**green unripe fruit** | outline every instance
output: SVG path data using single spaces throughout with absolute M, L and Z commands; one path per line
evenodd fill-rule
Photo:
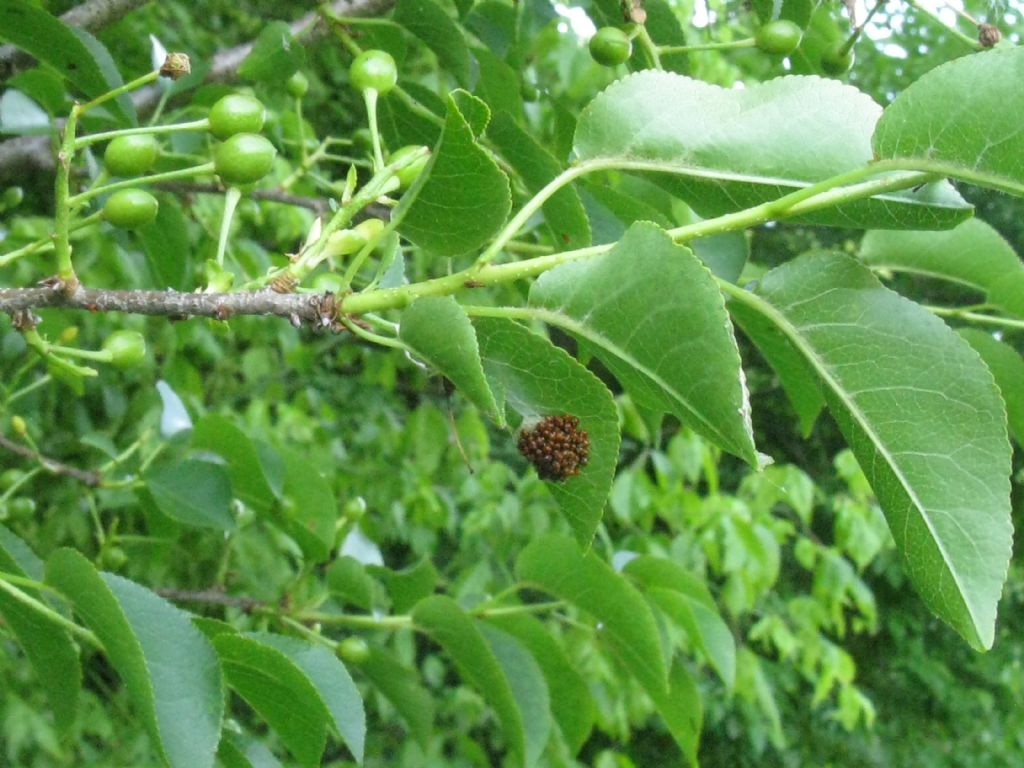
M 214 153 L 215 171 L 225 183 L 232 185 L 252 183 L 264 177 L 271 170 L 277 151 L 266 138 L 252 133 L 240 133 L 232 136 L 215 148 Z
M 6 491 L 18 484 L 21 483 L 26 474 L 24 471 L 12 468 L 5 471 L 0 475 L 0 491 Z
M 309 85 L 308 79 L 301 71 L 297 71 L 286 81 L 286 88 L 289 94 L 296 98 L 301 98 L 307 93 Z
M 832 75 L 842 75 L 849 71 L 853 65 L 855 56 L 852 49 L 846 50 L 847 41 L 842 39 L 830 44 L 822 53 L 820 63 L 822 70 L 826 73 Z
M 220 139 L 226 139 L 237 134 L 246 133 L 258 133 L 263 127 L 266 116 L 265 108 L 261 102 L 253 97 L 243 94 L 230 94 L 218 100 L 210 110 L 209 119 L 209 129 L 214 136 Z
M 373 146 L 372 133 L 366 128 L 359 128 L 352 133 L 352 142 L 354 147 L 366 153 L 372 152 Z
M 632 53 L 632 44 L 628 35 L 620 29 L 615 27 L 603 27 L 596 32 L 589 42 L 589 50 L 594 61 L 605 66 L 616 66 L 623 63 L 629 59 Z
M 370 650 L 368 645 L 362 638 L 353 636 L 347 638 L 339 643 L 336 650 L 337 656 L 344 661 L 356 664 L 360 664 L 366 661 L 370 655 Z
M 11 517 L 19 518 L 27 518 L 32 516 L 35 512 L 37 507 L 36 503 L 33 499 L 26 497 L 17 497 L 10 500 L 8 510 Z
M 381 50 L 368 50 L 359 55 L 350 66 L 350 78 L 354 87 L 361 91 L 374 90 L 382 95 L 387 93 L 397 84 L 397 66 L 391 55 Z
M 312 284 L 312 288 L 317 292 L 322 293 L 339 293 L 347 290 L 343 276 L 333 273 L 322 273 L 315 278 Z
M 0 199 L 0 207 L 7 209 L 12 209 L 20 205 L 24 198 L 24 190 L 19 186 L 11 186 L 6 189 Z
M 325 254 L 329 257 L 335 257 L 348 255 L 357 252 L 363 248 L 367 241 L 366 235 L 362 232 L 355 229 L 344 229 L 331 234 L 328 238 L 325 250 Z
M 761 26 L 754 34 L 755 45 L 761 50 L 772 55 L 786 56 L 793 52 L 799 45 L 802 39 L 802 29 L 795 23 L 788 20 L 776 20 Z
M 149 223 L 154 220 L 157 214 L 159 205 L 155 197 L 146 191 L 139 189 L 124 189 L 116 192 L 109 197 L 103 209 L 103 214 L 106 221 L 117 227 L 125 229 L 134 229 Z
M 416 152 L 423 152 L 422 156 L 410 163 L 396 173 L 402 189 L 407 189 L 413 184 L 423 171 L 429 160 L 429 152 L 424 152 L 426 147 L 414 145 L 409 145 L 396 150 L 390 157 L 388 162 L 392 164 L 401 161 Z
M 121 368 L 131 367 L 142 361 L 145 355 L 145 341 L 141 333 L 125 330 L 120 330 L 112 333 L 104 341 L 103 350 L 111 354 L 111 364 Z
M 155 137 L 151 135 L 129 135 L 117 137 L 108 144 L 104 153 L 104 162 L 109 173 L 115 176 L 129 177 L 144 174 L 152 168 L 159 153 L 159 145 Z
M 357 224 L 353 229 L 364 238 L 364 241 L 367 242 L 373 238 L 384 229 L 385 224 L 381 219 L 375 218 L 368 218 Z
M 101 559 L 102 568 L 109 570 L 116 570 L 122 567 L 127 561 L 127 556 L 123 549 L 117 546 L 113 546 L 103 551 Z

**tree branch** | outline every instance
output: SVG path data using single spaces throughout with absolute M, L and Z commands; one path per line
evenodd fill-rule
M 316 329 L 329 329 L 335 332 L 343 330 L 340 318 L 340 299 L 333 293 L 278 293 L 272 290 L 226 293 L 200 293 L 168 291 L 108 290 L 79 287 L 67 294 L 60 286 L 36 288 L 0 288 L 0 311 L 12 315 L 42 308 L 80 309 L 95 312 L 122 312 L 184 319 L 191 316 L 207 317 L 224 320 L 241 315 L 274 316 L 285 318 L 298 327 L 304 322 Z
M 0 434 L 0 447 L 32 461 L 38 461 L 44 470 L 52 474 L 70 477 L 92 487 L 98 487 L 102 482 L 102 478 L 99 473 L 80 469 L 39 454 L 28 447 L 15 442 Z
M 51 171 L 54 167 L 54 156 L 48 136 L 24 136 L 0 142 L 0 180 L 5 181 L 13 179 L 22 174 L 40 171 Z M 234 80 L 239 66 L 252 49 L 253 42 L 249 42 L 217 53 L 205 78 L 206 82 L 228 82 Z M 337 15 L 360 17 L 380 15 L 390 9 L 395 0 L 335 0 L 330 6 Z M 292 34 L 297 37 L 305 37 L 307 43 L 327 33 L 327 27 L 317 23 L 320 14 L 314 10 L 291 25 Z M 135 92 L 132 98 L 138 112 L 144 116 L 154 109 L 161 95 L 160 86 L 154 85 Z M 63 121 L 58 121 L 57 129 Z
M 257 189 L 246 192 L 247 196 L 255 199 L 281 203 L 307 208 L 322 215 L 330 209 L 325 199 L 296 195 L 275 189 Z M 221 195 L 225 193 L 225 188 L 219 184 L 209 183 L 164 182 L 153 185 L 157 188 L 174 192 L 178 194 L 214 194 Z
M 78 27 L 91 32 L 99 30 L 121 18 L 150 0 L 90 0 L 74 7 L 59 17 L 66 25 Z M 2 45 L 0 49 L 0 80 L 5 80 L 17 71 L 31 65 L 34 60 L 30 55 L 12 45 Z
M 247 613 L 266 607 L 267 603 L 257 599 L 243 596 L 233 596 L 215 589 L 200 590 L 196 591 L 171 588 L 159 588 L 154 591 L 161 596 L 172 600 L 236 607 Z

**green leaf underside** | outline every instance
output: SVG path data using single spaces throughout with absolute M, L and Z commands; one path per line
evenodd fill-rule
M 1019 444 L 1024 448 L 1024 360 L 1013 347 L 996 339 L 989 333 L 973 328 L 962 328 L 957 331 L 978 353 L 992 373 L 1001 392 L 1007 411 L 1009 430 Z
M 542 310 L 538 318 L 559 326 L 588 343 L 639 405 L 670 413 L 724 449 L 757 467 L 748 400 L 739 353 L 720 290 L 708 269 L 688 248 L 674 244 L 664 231 L 649 223 L 636 223 L 610 252 L 592 259 L 564 264 L 542 275 L 530 290 L 530 304 Z
M 337 502 L 330 485 L 319 472 L 304 456 L 290 450 L 280 448 L 279 452 L 284 462 L 285 472 L 283 494 L 284 498 L 276 518 L 281 526 L 299 545 L 306 557 L 317 562 L 325 561 L 330 555 L 335 535 L 335 523 L 338 517 Z
M 187 614 L 141 586 L 115 575 L 98 573 L 90 562 L 76 551 L 61 548 L 51 556 L 46 567 L 47 581 L 69 598 L 76 612 L 99 638 L 111 663 L 125 683 L 133 703 L 167 763 L 174 768 L 200 768 L 213 765 L 215 750 L 219 740 L 223 710 L 223 687 L 216 656 L 204 635 L 193 626 Z
M 317 691 L 337 730 L 357 761 L 361 763 L 363 759 L 366 730 L 366 721 L 362 698 L 346 668 L 338 658 L 327 649 L 295 638 L 263 632 L 244 635 L 279 651 L 289 658 L 305 675 Z
M 929 312 L 883 287 L 865 267 L 849 257 L 820 253 L 803 256 L 770 272 L 760 283 L 758 310 L 779 327 L 820 376 L 828 405 L 879 499 L 911 579 L 926 604 L 974 646 L 987 649 L 993 642 L 996 607 L 1007 572 L 1012 538 L 1009 498 L 1010 451 L 1006 430 L 1006 413 L 991 374 L 971 347 Z
M 507 404 L 526 419 L 565 414 L 576 416 L 580 422 L 580 428 L 588 433 L 590 444 L 589 461 L 577 475 L 560 482 L 546 481 L 547 486 L 564 514 L 581 546 L 589 546 L 601 517 L 610 489 L 617 459 L 620 439 L 617 412 L 611 395 L 603 383 L 564 351 L 546 339 L 513 322 L 501 319 L 478 318 L 474 321 L 487 376 L 502 387 Z
M 189 459 L 180 463 L 161 466 L 146 474 L 145 479 L 149 490 L 158 508 L 169 517 L 192 526 L 228 530 L 234 529 L 234 519 L 230 513 L 231 487 L 227 472 L 222 466 L 203 461 Z
M 523 721 L 525 765 L 529 766 L 536 765 L 547 743 L 551 729 L 551 717 L 550 696 L 546 681 L 537 662 L 515 637 L 485 623 L 479 623 L 477 627 L 484 637 L 508 681 Z
M 1024 113 L 1024 96 L 1019 87 L 1024 71 L 1024 49 L 1011 47 L 982 52 L 956 59 L 934 68 L 903 90 L 885 110 L 876 128 L 872 143 L 878 158 L 913 158 L 949 166 L 953 173 L 973 183 L 992 187 L 1018 195 L 1024 195 L 1024 132 L 1021 127 L 1021 117 Z
M 504 737 L 509 749 L 516 757 L 516 764 L 526 766 L 528 757 L 524 719 L 510 683 L 503 669 L 474 620 L 464 612 L 453 599 L 441 595 L 425 598 L 414 609 L 412 614 L 415 625 L 428 633 L 445 651 L 454 662 L 462 678 L 479 692 L 494 710 L 501 724 Z
M 192 273 L 191 268 L 191 244 L 188 231 L 189 224 L 178 201 L 169 194 L 161 194 L 159 198 L 158 212 L 154 221 L 136 230 L 141 245 L 156 289 L 172 288 L 181 291 L 189 290 Z
M 672 73 L 645 70 L 622 79 L 597 96 L 580 115 L 575 137 L 575 151 L 580 160 L 611 159 L 654 162 L 664 171 L 651 177 L 685 200 L 703 217 L 717 216 L 770 201 L 812 184 L 861 167 L 872 161 L 871 136 L 882 109 L 866 95 L 834 80 L 810 76 L 790 76 L 772 80 L 741 90 L 728 90 Z M 846 227 L 945 229 L 969 217 L 972 208 L 944 181 L 913 191 L 895 192 L 794 217 L 793 221 Z
M 489 140 L 494 143 L 504 158 L 517 172 L 531 193 L 536 193 L 557 176 L 563 170 L 559 162 L 507 113 L 502 112 L 495 115 L 487 134 Z M 565 186 L 543 204 L 543 213 L 557 248 L 572 249 L 585 247 L 591 244 L 590 227 L 585 210 L 577 192 L 572 186 Z
M 16 600 L 5 592 L 0 591 L 0 616 L 14 635 L 33 668 L 50 704 L 58 730 L 64 734 L 74 723 L 82 677 L 77 648 L 66 631 L 32 609 Z M 0 524 L 0 571 L 37 580 L 42 579 L 42 564 L 24 541 Z M 31 596 L 41 599 L 36 591 L 23 588 Z
M 305 48 L 293 38 L 288 24 L 282 21 L 274 21 L 263 27 L 250 52 L 238 69 L 238 75 L 242 78 L 260 82 L 284 82 L 305 63 Z
M 402 664 L 389 652 L 375 645 L 370 645 L 370 655 L 360 666 L 360 671 L 368 678 L 374 689 L 381 693 L 396 709 L 408 727 L 411 736 L 425 749 L 431 740 L 434 714 L 433 697 L 418 681 L 418 673 Z
M 399 232 L 412 242 L 437 255 L 460 255 L 476 249 L 488 242 L 504 223 L 511 208 L 511 197 L 508 179 L 487 152 L 477 144 L 473 131 L 460 109 L 454 96 L 449 96 L 445 127 L 426 170 L 426 181 L 415 196 L 404 196 L 394 215 L 400 219 Z
M 436 54 L 443 68 L 455 75 L 460 85 L 467 86 L 470 78 L 469 53 L 460 28 L 439 5 L 431 0 L 399 0 L 396 4 L 392 17 L 393 21 L 403 27 L 419 39 Z
M 590 735 L 595 720 L 595 708 L 587 683 L 573 665 L 566 653 L 540 620 L 525 614 L 510 614 L 502 616 L 488 618 L 487 622 L 515 637 L 533 656 L 539 666 L 548 687 L 551 713 L 559 727 L 571 753 L 577 754 Z
M 865 234 L 860 247 L 860 259 L 873 269 L 907 272 L 944 280 L 967 286 L 984 294 L 986 301 L 1018 317 L 1024 317 L 1024 264 L 1011 245 L 993 227 L 978 219 L 971 219 L 946 232 L 912 232 L 870 231 Z
M 457 389 L 484 413 L 503 426 L 504 420 L 484 375 L 475 331 L 466 313 L 452 297 L 425 297 L 415 301 L 406 309 L 401 318 L 400 337 L 413 351 L 454 383 Z
M 717 607 L 705 583 L 673 561 L 649 556 L 639 556 L 625 566 L 624 572 L 644 584 L 648 594 L 659 608 L 686 631 L 694 645 L 704 653 L 730 691 L 735 683 L 736 659 L 735 640 L 731 631 L 720 615 Z
M 89 98 L 95 98 L 123 83 L 115 69 L 111 72 L 106 65 L 109 61 L 109 53 L 93 38 L 82 30 L 71 28 L 33 4 L 22 0 L 7 0 L 0 4 L 0 38 L 15 45 L 50 67 Z M 134 114 L 130 100 L 121 98 L 107 103 L 125 120 L 133 120 Z
M 284 653 L 252 637 L 223 634 L 213 640 L 229 685 L 240 694 L 277 734 L 281 741 L 301 766 L 318 766 L 326 741 L 326 728 L 330 715 L 317 690 L 303 671 Z

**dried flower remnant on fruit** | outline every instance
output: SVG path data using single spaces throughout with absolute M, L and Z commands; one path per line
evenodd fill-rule
M 991 24 L 983 23 L 978 25 L 978 40 L 981 46 L 986 48 L 990 48 L 996 45 L 1001 39 L 1001 32 L 997 27 Z
M 163 64 L 160 69 L 160 76 L 169 77 L 173 80 L 177 80 L 190 74 L 191 72 L 190 60 L 188 54 L 177 52 L 179 53 L 168 53 Z
M 518 449 L 534 466 L 542 479 L 560 482 L 579 474 L 581 468 L 588 463 L 590 444 L 589 437 L 586 431 L 579 428 L 579 418 L 569 415 L 551 415 L 545 417 L 533 427 L 522 431 L 518 440 Z

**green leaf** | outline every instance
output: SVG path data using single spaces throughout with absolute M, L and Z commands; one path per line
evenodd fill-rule
M 241 737 L 234 734 L 226 733 L 219 746 L 217 756 L 225 768 L 282 768 L 281 764 L 263 743 L 254 739 Z
M 1024 49 L 1010 46 L 962 57 L 932 69 L 902 91 L 885 110 L 876 128 L 872 143 L 878 158 L 918 160 L 923 170 L 932 170 L 1017 195 L 1024 195 L 1024 137 L 1018 129 L 1018 117 L 1024 110 L 1024 96 L 1017 87 L 1024 75 Z
M 177 200 L 171 194 L 161 194 L 159 198 L 158 212 L 154 221 L 136 230 L 150 270 L 155 288 L 162 290 L 170 288 L 180 291 L 191 290 L 191 242 L 188 229 L 188 222 Z
M 493 113 L 503 112 L 513 116 L 523 116 L 522 86 L 520 74 L 505 62 L 486 49 L 474 48 L 472 52 L 478 72 L 474 94 L 488 104 Z
M 700 238 L 691 242 L 690 246 L 695 254 L 717 277 L 734 283 L 738 281 L 749 257 L 750 246 L 746 234 L 740 231 L 732 231 Z
M 412 616 L 416 626 L 429 634 L 453 660 L 461 676 L 482 695 L 494 710 L 502 726 L 504 738 L 518 765 L 532 765 L 534 743 L 528 747 L 523 715 L 509 679 L 475 621 L 463 611 L 455 601 L 446 596 L 434 595 L 423 600 L 413 609 Z
M 303 46 L 293 38 L 288 24 L 282 21 L 273 21 L 263 27 L 250 52 L 238 68 L 238 75 L 242 78 L 259 82 L 283 82 L 305 64 L 305 51 Z
M 91 100 L 122 84 L 120 77 L 104 71 L 106 63 L 97 59 L 96 52 L 103 47 L 84 31 L 71 28 L 27 0 L 5 0 L 0 6 L 0 39 L 12 43 L 51 68 Z M 119 99 L 109 103 L 126 122 L 134 119 L 129 100 Z
M 602 626 L 602 635 L 630 672 L 648 692 L 667 692 L 668 671 L 663 657 L 656 623 L 649 607 L 638 591 L 592 551 L 585 554 L 568 538 L 554 534 L 549 534 L 530 543 L 517 557 L 516 572 L 519 579 L 575 605 L 593 616 Z
M 502 669 L 509 684 L 522 717 L 524 736 L 525 765 L 532 766 L 538 762 L 548 741 L 551 728 L 550 698 L 546 681 L 537 662 L 515 637 L 485 623 L 479 623 L 478 627 Z
M 613 84 L 591 102 L 579 117 L 574 146 L 580 161 L 600 159 L 629 163 L 646 162 L 659 171 L 653 178 L 686 201 L 703 217 L 717 216 L 763 203 L 829 178 L 862 167 L 872 161 L 871 135 L 881 110 L 868 96 L 834 80 L 815 77 L 784 77 L 741 89 L 725 89 L 675 74 L 650 70 L 634 74 Z M 793 218 L 800 222 L 849 227 L 940 229 L 950 227 L 969 216 L 971 209 L 947 183 L 941 182 L 913 191 L 891 193 L 823 209 Z
M 651 224 L 635 223 L 611 251 L 591 259 L 567 263 L 542 275 L 530 290 L 530 304 L 538 309 L 538 319 L 563 328 L 588 343 L 598 357 L 612 371 L 638 405 L 670 413 L 724 449 L 757 467 L 758 459 L 753 440 L 748 401 L 739 354 L 722 295 L 707 268 L 686 247 L 675 245 L 664 231 Z
M 229 684 L 267 723 L 277 734 L 283 744 L 302 766 L 318 766 L 326 741 L 326 729 L 330 714 L 317 689 L 298 665 L 283 652 L 251 636 L 221 634 L 213 641 Z
M 321 562 L 329 558 L 335 537 L 335 524 L 338 517 L 337 503 L 330 484 L 304 456 L 287 449 L 279 449 L 285 468 L 283 496 L 276 518 L 281 526 L 299 545 L 306 557 L 315 562 Z
M 366 567 L 354 558 L 347 556 L 337 558 L 327 569 L 325 579 L 331 594 L 343 604 L 353 605 L 367 611 L 373 607 L 373 579 L 368 575 Z
M 362 698 L 343 663 L 332 653 L 322 646 L 314 645 L 296 638 L 266 633 L 249 633 L 244 635 L 272 647 L 284 654 L 303 672 L 316 689 L 338 732 L 358 763 L 362 763 L 366 732 L 365 715 Z
M 439 142 L 424 173 L 426 180 L 418 193 L 404 195 L 394 215 L 400 220 L 399 232 L 414 243 L 437 255 L 459 255 L 476 249 L 491 239 L 505 221 L 511 208 L 511 199 L 508 179 L 487 152 L 478 143 L 454 96 L 449 96 L 447 120 Z
M 475 331 L 463 308 L 451 297 L 426 297 L 414 301 L 401 317 L 400 338 L 418 355 L 448 378 L 479 409 L 496 421 L 499 427 L 504 427 L 504 414 L 500 411 L 484 375 Z
M 987 649 L 992 645 L 997 604 L 1007 572 L 1012 538 L 1009 497 L 1010 447 L 1006 435 L 1006 412 L 992 376 L 972 348 L 930 312 L 886 289 L 856 260 L 826 252 L 803 256 L 765 275 L 755 297 L 737 291 L 736 298 L 775 324 L 820 376 L 830 409 L 878 497 L 910 577 L 926 604 L 974 646 Z
M 225 417 L 210 414 L 205 416 L 195 425 L 192 437 L 192 443 L 194 447 L 215 453 L 226 461 L 232 490 L 237 497 L 256 511 L 267 512 L 276 501 L 276 494 L 269 481 L 258 448 L 241 430 Z
M 595 719 L 595 707 L 587 684 L 565 652 L 541 621 L 524 613 L 487 617 L 487 622 L 515 637 L 534 657 L 546 682 L 549 694 L 551 712 L 572 754 L 577 754 L 590 735 Z
M 0 616 L 15 638 L 31 664 L 53 711 L 55 723 L 60 734 L 66 733 L 75 721 L 82 677 L 77 648 L 68 633 L 49 619 L 17 600 L 5 591 L 0 590 Z M 37 580 L 42 579 L 42 563 L 25 542 L 4 526 L 0 524 L 0 571 Z M 37 590 L 18 587 L 39 601 L 42 597 Z
M 434 0 L 398 0 L 391 19 L 406 29 L 424 43 L 437 56 L 442 69 L 452 73 L 462 86 L 467 86 L 470 78 L 470 67 L 468 50 L 460 28 Z
M 233 529 L 235 525 L 230 509 L 231 497 L 231 485 L 226 470 L 220 465 L 189 458 L 179 463 L 161 465 L 146 473 L 145 480 L 147 487 L 160 511 L 174 519 L 192 526 L 229 530 Z
M 433 563 L 428 559 L 424 559 L 415 565 L 399 571 L 395 571 L 381 566 L 370 566 L 366 569 L 383 582 L 390 596 L 393 610 L 397 613 L 406 613 L 418 602 L 434 592 L 440 577 Z
M 609 493 L 617 459 L 620 438 L 617 415 L 613 399 L 604 384 L 564 351 L 518 324 L 504 320 L 481 318 L 474 321 L 487 376 L 501 387 L 507 404 L 529 421 L 549 415 L 569 414 L 579 418 L 581 429 L 588 433 L 590 444 L 589 461 L 579 474 L 561 482 L 544 481 L 567 519 L 580 545 L 589 546 L 601 517 Z
M 432 695 L 419 683 L 417 672 L 404 666 L 390 653 L 375 645 L 370 645 L 370 656 L 360 665 L 360 669 L 370 681 L 375 689 L 391 702 L 408 726 L 410 734 L 420 746 L 426 749 L 431 739 L 433 728 L 434 708 Z
M 692 767 L 698 768 L 698 750 L 703 721 L 703 710 L 701 696 L 695 682 L 681 661 L 677 659 L 670 670 L 668 693 L 647 691 L 673 737 Z
M 1011 245 L 993 227 L 978 219 L 970 219 L 951 230 L 943 232 L 908 232 L 870 231 L 865 234 L 860 247 L 860 259 L 874 270 L 906 272 L 944 280 L 967 286 L 985 295 L 985 301 L 1019 317 L 1024 317 L 1024 291 L 1019 290 L 1024 283 L 1024 264 Z
M 1024 448 L 1024 358 L 1011 346 L 994 338 L 990 333 L 970 328 L 962 328 L 957 331 L 974 349 L 981 357 L 993 375 L 1002 395 L 1007 411 L 1009 430 L 1019 444 Z
M 559 162 L 507 113 L 499 112 L 494 117 L 488 130 L 488 137 L 503 157 L 520 176 L 530 193 L 536 194 L 563 170 Z M 589 223 L 579 195 L 572 186 L 564 186 L 544 203 L 542 210 L 557 249 L 573 249 L 585 247 L 591 244 Z
M 189 615 L 137 584 L 112 574 L 100 574 L 77 550 L 59 549 L 49 558 L 46 568 L 46 580 L 69 598 L 76 612 L 100 639 L 109 660 L 127 686 L 129 696 L 164 760 L 174 768 L 200 768 L 213 765 L 215 751 L 220 735 L 223 706 L 223 686 L 216 656 L 207 639 L 192 625 Z
M 623 572 L 635 578 L 645 585 L 649 595 L 659 608 L 686 631 L 692 643 L 703 653 L 731 692 L 735 682 L 736 660 L 736 646 L 733 634 L 719 613 L 716 605 L 704 582 L 673 561 L 649 556 L 640 556 L 629 562 Z

